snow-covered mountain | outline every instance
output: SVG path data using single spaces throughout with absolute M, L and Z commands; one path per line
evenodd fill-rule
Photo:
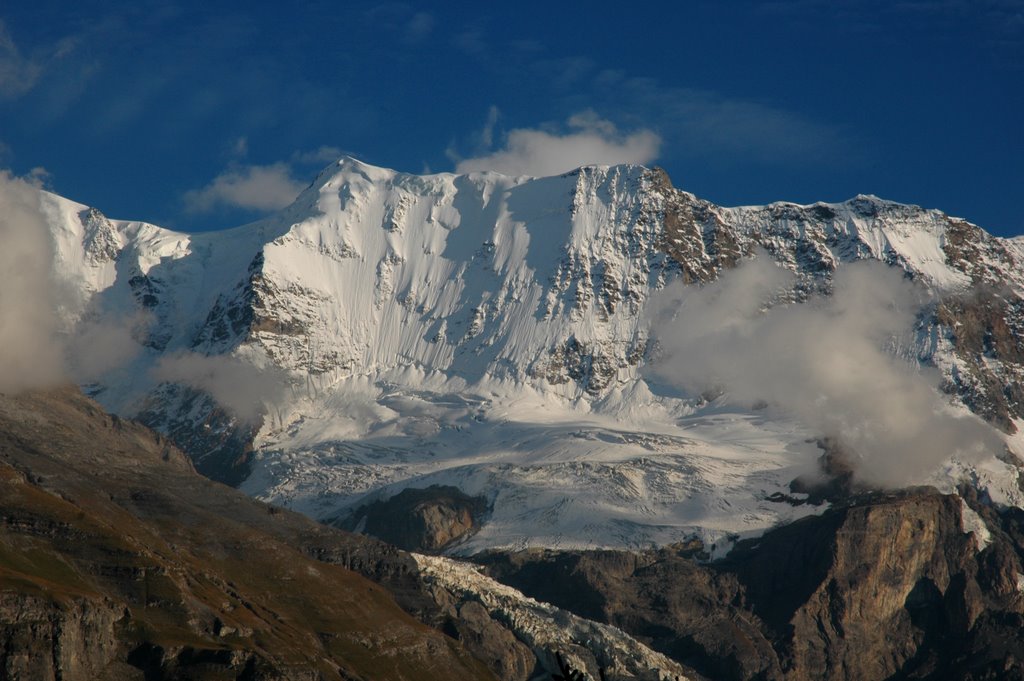
M 509 177 L 493 173 L 408 175 L 344 159 L 324 170 L 290 207 L 260 222 L 215 233 L 183 234 L 136 222 L 109 220 L 98 211 L 53 195 L 42 200 L 54 236 L 57 276 L 68 291 L 61 312 L 66 330 L 122 327 L 144 346 L 137 355 L 86 379 L 89 392 L 116 413 L 137 417 L 167 433 L 190 453 L 201 471 L 321 519 L 344 519 L 357 508 L 409 488 L 450 485 L 487 502 L 480 528 L 448 548 L 467 553 L 494 546 L 651 546 L 698 537 L 720 552 L 733 539 L 820 510 L 790 493 L 790 481 L 818 471 L 821 433 L 792 417 L 667 384 L 647 370 L 659 362 L 646 307 L 652 295 L 675 282 L 704 285 L 760 250 L 797 275 L 788 298 L 797 301 L 829 288 L 833 272 L 856 260 L 874 259 L 902 269 L 936 295 L 920 312 L 917 340 L 903 353 L 942 372 L 945 390 L 1003 432 L 1013 451 L 1017 420 L 1024 418 L 1024 242 L 994 238 L 967 221 L 865 195 L 840 204 L 722 208 L 673 187 L 663 171 L 635 166 L 587 167 L 553 178 Z M 1022 504 L 1017 465 L 1002 451 L 921 472 L 920 480 L 950 487 L 965 478 L 999 503 Z

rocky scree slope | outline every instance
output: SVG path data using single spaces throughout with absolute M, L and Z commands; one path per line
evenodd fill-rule
M 663 171 L 635 166 L 587 167 L 553 178 L 515 178 L 489 173 L 417 176 L 377 168 L 346 158 L 324 170 L 292 206 L 258 223 L 216 233 L 184 235 L 141 223 L 108 220 L 99 212 L 49 194 L 43 201 L 56 241 L 57 273 L 83 296 L 62 310 L 68 332 L 87 322 L 130 318 L 143 351 L 131 364 L 97 377 L 85 388 L 113 412 L 139 417 L 185 449 L 201 472 L 317 518 L 344 521 L 359 507 L 386 500 L 407 488 L 453 487 L 486 500 L 490 512 L 479 532 L 456 537 L 442 550 L 472 552 L 491 546 L 550 545 L 650 546 L 697 534 L 708 540 L 762 530 L 800 515 L 763 500 L 815 465 L 817 450 L 803 441 L 821 436 L 747 412 L 723 416 L 722 404 L 653 384 L 642 370 L 657 359 L 644 309 L 650 295 L 674 281 L 705 284 L 759 250 L 797 274 L 792 300 L 830 289 L 832 273 L 850 262 L 871 258 L 902 269 L 937 295 L 937 302 L 922 310 L 913 359 L 939 368 L 947 391 L 1007 434 L 1024 414 L 1021 398 L 1024 267 L 1022 246 L 943 213 L 862 196 L 843 203 L 722 208 L 673 187 Z M 156 378 L 151 368 L 182 354 L 246 366 L 260 380 L 244 384 L 258 398 L 248 419 L 222 397 L 232 381 Z M 1006 458 L 973 475 L 1003 503 L 1020 497 L 1015 460 Z M 540 516 L 554 519 L 549 530 L 536 534 Z M 568 476 L 575 480 L 571 498 L 562 489 Z M 715 509 L 725 494 L 732 510 Z M 525 498 L 537 505 L 519 513 Z

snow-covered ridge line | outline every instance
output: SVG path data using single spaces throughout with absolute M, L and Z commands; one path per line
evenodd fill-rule
M 49 194 L 42 198 L 56 246 L 56 271 L 68 289 L 80 292 L 61 312 L 71 333 L 83 323 L 116 324 L 128 319 L 143 350 L 128 363 L 89 379 L 89 391 L 116 414 L 139 415 L 188 449 L 202 471 L 321 519 L 343 517 L 356 506 L 410 487 L 452 485 L 486 500 L 491 512 L 482 528 L 450 549 L 470 553 L 490 546 L 647 547 L 699 536 L 710 549 L 816 510 L 777 501 L 794 478 L 817 469 L 818 435 L 795 423 L 660 384 L 644 370 L 656 358 L 645 308 L 651 296 L 676 281 L 706 284 L 760 248 L 798 276 L 797 297 L 828 288 L 834 271 L 860 259 L 881 259 L 954 302 L 926 313 L 914 352 L 922 362 L 937 365 L 964 403 L 1002 425 L 1024 416 L 1022 403 L 995 388 L 1024 378 L 1011 344 L 1024 285 L 1024 248 L 941 213 L 861 195 L 843 203 L 722 208 L 673 187 L 663 171 L 635 166 L 591 166 L 550 178 L 509 177 L 493 173 L 409 175 L 345 159 L 326 168 L 290 207 L 257 222 L 221 232 L 181 234 L 142 223 L 109 220 L 97 211 Z M 1002 501 L 1017 503 L 1012 465 L 997 461 L 975 475 Z M 225 410 L 224 396 L 241 393 L 263 401 L 264 419 L 246 424 Z M 991 352 L 966 347 L 976 336 L 952 333 L 957 319 L 988 319 Z M 1019 293 L 977 303 L 967 296 L 979 282 Z M 152 370 L 176 357 L 180 385 L 161 384 Z

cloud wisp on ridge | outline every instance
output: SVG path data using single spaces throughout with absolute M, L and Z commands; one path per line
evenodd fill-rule
M 563 127 L 513 129 L 506 133 L 503 146 L 497 149 L 489 149 L 471 158 L 460 158 L 450 149 L 449 156 L 455 163 L 455 172 L 493 171 L 509 175 L 549 176 L 566 172 L 583 165 L 647 164 L 658 157 L 662 141 L 658 134 L 650 130 L 642 129 L 622 134 L 614 124 L 589 110 L 572 115 Z M 487 124 L 479 137 L 488 148 L 493 142 L 493 130 L 496 120 L 496 110 L 492 107 Z
M 301 191 L 305 185 L 293 177 L 291 166 L 283 161 L 266 165 L 235 165 L 222 172 L 204 187 L 187 191 L 183 196 L 185 210 L 192 214 L 209 213 L 224 209 L 238 209 L 268 212 L 282 208 L 290 204 Z

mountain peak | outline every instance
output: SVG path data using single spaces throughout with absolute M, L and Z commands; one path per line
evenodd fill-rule
M 862 195 L 844 203 L 723 208 L 674 188 L 664 173 L 637 165 L 585 166 L 557 177 L 515 178 L 493 173 L 419 175 L 400 173 L 345 156 L 326 168 L 292 206 L 244 229 L 189 235 L 140 230 L 113 221 L 116 239 L 107 239 L 106 224 L 79 211 L 54 212 L 55 231 L 93 244 L 66 249 L 65 271 L 80 272 L 86 310 L 127 320 L 138 314 L 147 321 L 133 332 L 145 348 L 127 370 L 99 376 L 94 386 L 106 407 L 145 419 L 188 447 L 200 468 L 319 518 L 341 518 L 363 503 L 386 499 L 409 487 L 450 486 L 491 503 L 490 518 L 459 550 L 511 545 L 646 546 L 701 536 L 711 544 L 734 532 L 753 532 L 814 510 L 770 500 L 771 494 L 788 495 L 791 480 L 817 468 L 819 432 L 659 383 L 646 368 L 659 358 L 650 312 L 668 286 L 711 283 L 761 249 L 794 276 L 793 301 L 831 290 L 832 275 L 858 260 L 877 260 L 901 269 L 940 296 L 963 295 L 979 275 L 1024 289 L 1017 247 L 951 222 L 942 214 Z M 921 310 L 925 330 L 900 351 L 938 370 L 966 404 L 1009 431 L 1024 414 L 1024 404 L 988 387 L 1018 375 L 1013 345 L 983 346 L 1002 338 L 997 319 L 1016 319 L 1004 300 L 1002 307 L 964 308 L 963 315 L 992 315 L 992 333 L 953 333 L 954 308 Z M 232 414 L 241 407 L 260 414 L 249 422 Z M 1003 461 L 990 470 L 1011 475 L 1017 470 Z M 540 530 L 530 517 L 551 518 Z M 1020 495 L 1005 485 L 1007 501 Z
M 572 177 L 586 171 L 607 172 L 614 168 L 619 168 L 632 175 L 648 173 L 652 170 L 644 165 L 630 163 L 612 164 L 589 163 L 568 170 L 564 172 L 548 175 L 520 174 L 509 174 L 495 170 L 475 170 L 461 173 L 455 172 L 415 173 L 400 171 L 367 163 L 351 155 L 345 155 L 320 171 L 313 185 L 322 184 L 321 177 L 332 177 L 346 173 L 353 173 L 375 181 L 394 177 L 417 178 L 444 178 L 463 177 L 486 178 L 506 178 L 520 182 L 547 177 Z M 667 177 L 667 173 L 659 168 L 660 173 Z

